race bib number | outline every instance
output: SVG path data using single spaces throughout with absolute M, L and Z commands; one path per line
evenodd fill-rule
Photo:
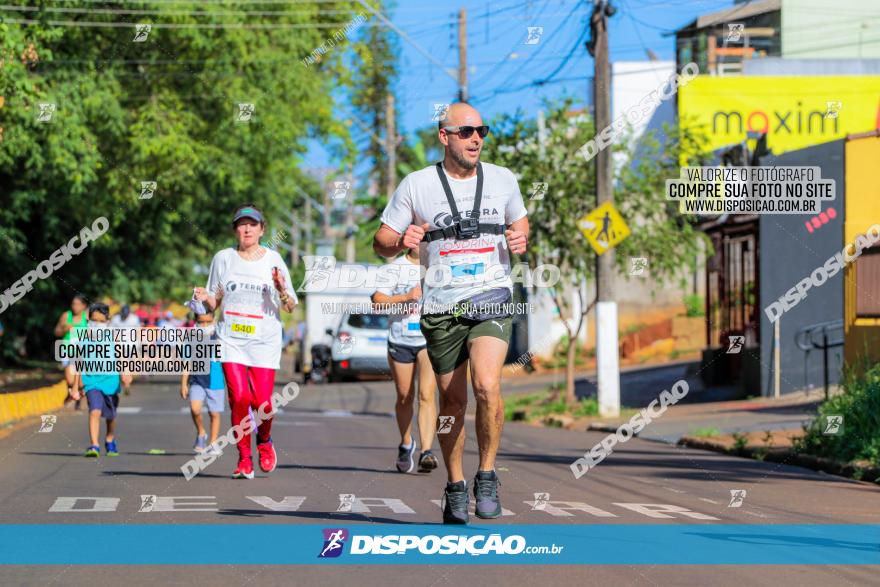
M 441 262 L 450 268 L 451 274 L 452 284 L 457 285 L 477 282 L 483 275 L 486 271 L 487 266 L 488 254 L 451 254 L 441 257 Z
M 421 336 L 420 322 L 417 314 L 404 320 L 401 324 L 402 332 L 403 336 Z
M 225 317 L 227 322 L 230 336 L 234 338 L 246 340 L 253 340 L 259 338 L 262 319 L 262 315 L 245 314 L 234 312 L 227 312 Z

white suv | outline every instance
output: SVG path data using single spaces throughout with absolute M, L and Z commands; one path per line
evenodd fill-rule
M 335 334 L 329 328 L 327 333 L 334 336 L 331 351 L 332 357 L 330 379 L 336 381 L 356 377 L 363 374 L 378 375 L 391 375 L 387 357 L 388 316 L 384 314 L 354 313 L 345 313 L 342 318 Z

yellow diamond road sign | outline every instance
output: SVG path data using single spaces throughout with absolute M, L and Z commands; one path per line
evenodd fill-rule
M 578 220 L 577 225 L 598 255 L 601 255 L 621 242 L 630 235 L 630 231 L 625 221 L 611 202 L 605 202 Z

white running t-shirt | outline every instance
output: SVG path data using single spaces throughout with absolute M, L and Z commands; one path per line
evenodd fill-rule
M 277 251 L 267 249 L 261 258 L 249 261 L 242 258 L 234 247 L 217 252 L 212 261 L 206 288 L 213 295 L 219 285 L 223 291 L 216 331 L 222 346 L 222 363 L 239 363 L 247 366 L 279 369 L 282 346 L 282 323 L 280 317 L 281 306 L 280 297 L 272 278 L 272 267 L 278 267 L 283 277 L 288 295 L 296 302 L 298 302 L 287 266 Z
M 403 304 L 396 304 L 391 308 L 398 311 L 389 312 L 389 332 L 388 341 L 393 344 L 411 347 L 421 347 L 427 344 L 420 328 L 420 314 L 421 300 L 406 304 L 411 311 L 407 312 L 403 311 Z M 386 295 L 391 295 L 395 296 L 407 293 L 415 287 L 420 285 L 420 265 L 410 261 L 403 255 L 388 265 L 396 266 L 391 275 L 397 275 L 397 284 L 390 287 L 379 288 L 377 291 Z
M 424 268 L 422 312 L 426 314 L 450 311 L 450 306 L 487 290 L 501 288 L 513 289 L 510 273 L 510 256 L 504 234 L 483 234 L 475 239 L 465 240 L 443 239 L 430 242 L 422 241 L 420 248 L 420 263 Z M 380 221 L 402 235 L 411 224 L 429 224 L 429 230 L 444 228 L 452 223 L 451 211 L 435 165 L 406 175 L 393 195 L 382 215 Z M 516 178 L 509 169 L 483 162 L 484 179 L 479 223 L 510 224 L 525 217 L 527 213 Z M 446 174 L 458 209 L 463 218 L 471 217 L 477 182 L 476 175 L 464 180 L 456 179 Z

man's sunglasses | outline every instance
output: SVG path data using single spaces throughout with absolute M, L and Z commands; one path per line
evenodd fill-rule
M 449 133 L 457 133 L 461 138 L 466 139 L 471 137 L 475 130 L 481 138 L 485 138 L 489 133 L 491 127 L 485 125 L 476 127 L 472 126 L 449 126 L 442 129 Z

